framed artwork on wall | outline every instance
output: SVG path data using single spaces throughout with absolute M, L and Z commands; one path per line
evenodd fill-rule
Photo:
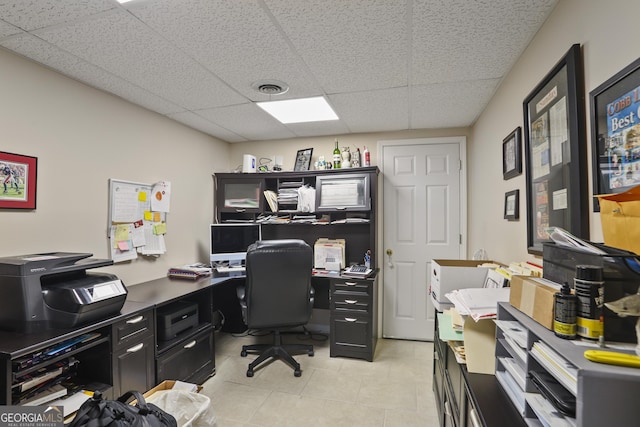
M 507 180 L 519 175 L 522 173 L 522 162 L 521 139 L 521 128 L 518 127 L 508 135 L 503 141 L 503 179 Z
M 519 190 L 518 189 L 505 193 L 504 212 L 504 219 L 511 221 L 515 221 L 519 219 Z
M 0 189 L 0 209 L 36 209 L 37 160 L 36 157 L 4 152 L 0 152 L 0 182 L 2 182 Z
M 542 244 L 550 240 L 547 229 L 552 226 L 563 228 L 578 237 L 588 239 L 589 235 L 587 185 L 587 178 L 583 65 L 580 45 L 575 44 L 523 101 L 526 182 L 527 236 L 528 253 L 542 255 Z
M 640 59 L 638 59 L 590 92 L 590 104 L 593 180 L 593 194 L 608 194 L 622 192 L 640 184 L 640 123 L 638 113 L 640 106 Z M 600 211 L 599 202 L 595 198 L 594 203 L 594 211 Z

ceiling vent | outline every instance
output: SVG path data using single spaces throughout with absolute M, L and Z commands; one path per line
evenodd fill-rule
M 269 95 L 280 95 L 286 93 L 290 87 L 286 83 L 276 80 L 262 80 L 256 82 L 252 84 L 253 89 L 262 94 Z

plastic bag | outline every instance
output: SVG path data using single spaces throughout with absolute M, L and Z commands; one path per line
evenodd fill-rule
M 182 390 L 174 390 L 170 389 L 157 391 L 150 396 L 146 398 L 146 401 L 155 405 L 174 416 L 179 427 L 211 427 L 216 425 L 216 417 L 209 397 L 201 394 Z

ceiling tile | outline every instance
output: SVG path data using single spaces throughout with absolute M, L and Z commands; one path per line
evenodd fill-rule
M 465 127 L 473 124 L 494 93 L 500 81 L 499 78 L 480 82 L 464 82 L 446 83 L 422 86 L 416 86 L 412 88 L 411 98 L 410 129 Z
M 406 86 L 408 55 L 407 16 L 405 2 L 392 2 L 383 0 L 365 1 L 324 0 L 320 2 L 298 2 L 295 7 L 291 7 L 291 2 L 286 0 L 264 0 L 267 6 L 292 43 L 328 94 L 346 91 L 351 92 L 401 86 Z
M 114 8 L 118 4 L 111 0 L 15 0 L 0 2 L 0 15 L 2 19 L 26 31 L 29 31 L 61 23 L 84 18 L 93 14 Z
M 0 20 L 0 38 L 15 34 L 21 33 L 20 29 L 4 21 Z
M 409 108 L 407 87 L 355 93 L 330 95 L 329 98 L 341 120 L 345 122 L 351 132 L 374 132 L 379 131 L 408 129 L 409 122 L 408 115 Z
M 249 140 L 285 139 L 297 136 L 290 132 L 287 128 L 254 104 L 247 103 L 245 104 L 232 106 L 198 111 L 197 113 L 208 120 L 228 130 Z
M 61 26 L 36 32 L 38 36 L 75 55 L 154 93 L 161 94 L 169 101 L 188 109 L 206 108 L 243 102 L 243 98 L 189 57 L 160 37 L 132 16 L 124 12 L 118 10 L 114 12 L 97 15 L 91 19 L 65 26 Z
M 223 140 L 229 142 L 241 142 L 246 141 L 246 139 L 228 130 L 209 121 L 196 113 L 190 112 L 184 112 L 180 113 L 170 114 L 167 116 L 188 126 L 198 130 L 204 133 L 214 135 Z
M 217 75 L 244 96 L 254 101 L 262 101 L 269 100 L 269 96 L 256 92 L 251 85 L 258 80 L 271 79 L 283 81 L 289 85 L 289 91 L 278 99 L 295 98 L 321 95 L 321 89 L 298 56 L 291 48 L 268 14 L 253 0 L 216 1 L 206 0 L 196 0 L 188 2 L 177 2 L 173 0 L 158 0 L 151 3 L 141 3 L 130 8 L 131 12 L 150 26 L 162 36 L 173 41 L 175 45 Z

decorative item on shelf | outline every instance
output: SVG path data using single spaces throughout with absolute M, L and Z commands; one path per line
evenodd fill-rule
M 333 151 L 333 167 L 334 169 L 341 168 L 341 153 L 338 144 L 338 139 L 335 139 L 335 147 Z
M 351 155 L 351 167 L 353 168 L 357 168 L 361 166 L 361 154 L 359 148 L 360 147 L 356 147 L 356 151 Z
M 341 156 L 342 160 L 341 163 L 341 167 L 344 168 L 350 168 L 351 166 L 351 155 L 349 147 L 343 147 L 342 149 Z
M 367 167 L 370 166 L 371 166 L 370 159 L 370 153 L 366 146 L 364 146 L 363 157 L 363 166 Z
M 313 148 L 306 148 L 308 149 L 298 150 L 296 157 L 296 161 L 294 167 L 294 171 L 308 171 L 310 168 L 311 160 L 312 156 Z
M 314 165 L 316 170 L 326 170 L 327 168 L 327 163 L 324 156 L 319 156 L 318 161 L 316 161 Z

